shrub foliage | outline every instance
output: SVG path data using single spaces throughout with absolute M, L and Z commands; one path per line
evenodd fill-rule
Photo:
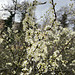
M 62 28 L 57 20 L 55 21 L 52 20 L 54 19 L 53 17 L 50 21 L 50 25 L 45 25 L 45 26 L 42 31 L 40 28 L 38 28 L 34 18 L 33 17 L 32 13 L 33 11 L 33 6 L 32 6 L 27 9 L 27 14 L 26 12 L 25 17 L 22 23 L 23 23 L 23 31 L 22 29 L 19 33 L 18 30 L 14 31 L 8 27 L 8 30 L 1 33 L 0 44 L 0 74 L 3 75 L 71 75 L 69 74 L 74 75 L 75 73 L 75 32 L 72 31 L 66 28 Z

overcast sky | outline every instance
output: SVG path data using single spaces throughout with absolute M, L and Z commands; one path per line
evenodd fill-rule
M 51 0 L 39 0 L 37 1 L 43 2 L 47 1 L 48 2 L 44 5 L 40 5 L 36 7 L 36 13 L 35 14 L 37 18 L 38 19 L 39 19 L 41 15 L 42 17 L 45 13 L 50 7 L 49 1 Z M 70 0 L 55 0 L 53 1 L 57 3 L 56 7 L 56 11 L 60 9 L 60 8 L 64 6 L 68 6 L 70 2 Z M 11 0 L 0 0 L 0 8 L 1 10 L 1 5 L 6 4 L 7 4 L 7 5 L 11 3 Z M 19 0 L 17 1 L 22 2 L 24 0 Z M 30 2 L 34 0 L 27 0 L 25 1 L 30 1 Z

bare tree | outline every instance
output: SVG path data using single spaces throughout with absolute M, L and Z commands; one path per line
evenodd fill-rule
M 21 4 L 16 1 L 18 0 L 12 0 L 13 5 L 11 6 L 7 6 L 7 4 L 4 8 L 2 5 L 3 10 L 1 10 L 1 11 L 5 10 L 3 11 L 7 11 L 11 14 L 10 15 L 7 19 L 6 21 L 5 19 L 5 22 L 6 26 L 12 28 L 12 24 L 13 25 L 15 21 L 14 22 L 15 14 L 16 16 L 17 12 L 19 12 L 23 15 L 22 16 L 21 22 L 25 16 L 26 10 L 29 5 L 29 3 L 25 1 L 22 3 Z
M 25 15 L 27 13 L 27 10 L 30 5 L 28 2 L 25 1 L 20 4 L 20 3 L 18 3 L 18 0 L 12 0 L 12 3 L 13 5 L 12 6 L 7 6 L 7 5 L 5 7 L 2 7 L 4 9 L 0 11 L 6 10 L 5 11 L 8 11 L 10 13 L 10 15 L 7 20 L 5 20 L 6 26 L 9 27 L 15 30 L 15 29 L 18 29 L 18 27 L 22 28 L 22 22 L 25 17 Z M 15 15 L 18 14 L 19 11 L 21 13 L 21 21 L 20 21 L 20 24 L 17 24 L 17 25 L 19 25 L 19 26 L 16 26 L 16 24 L 14 20 L 15 19 Z M 36 5 L 43 5 L 43 4 L 46 4 L 46 2 L 41 3 L 35 0 L 33 1 L 32 6 L 34 7 L 34 6 L 36 6 Z M 5 7 L 7 7 L 5 8 Z

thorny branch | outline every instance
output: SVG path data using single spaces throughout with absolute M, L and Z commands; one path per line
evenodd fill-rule
M 73 40 L 75 37 L 75 36 L 66 44 L 65 45 L 58 55 L 57 55 L 55 59 L 58 57 L 59 57 L 59 56 L 64 50 L 66 46 L 68 46 L 71 41 L 73 41 Z

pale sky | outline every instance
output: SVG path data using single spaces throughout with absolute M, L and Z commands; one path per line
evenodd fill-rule
M 45 13 L 50 8 L 50 5 L 49 2 L 50 0 L 37 0 L 41 2 L 44 2 L 47 1 L 47 3 L 45 5 L 41 5 L 36 7 L 36 12 L 35 15 L 37 17 L 38 20 L 40 17 L 43 16 Z M 59 10 L 60 8 L 64 6 L 68 6 L 70 2 L 70 0 L 54 0 L 54 2 L 56 2 L 58 4 L 56 5 L 56 11 Z M 10 5 L 11 0 L 0 0 L 0 9 L 1 9 L 1 3 L 3 5 L 3 4 L 7 4 L 8 5 L 9 4 Z M 19 2 L 22 2 L 23 0 L 18 0 Z M 33 1 L 33 0 L 28 0 L 28 1 Z M 27 0 L 26 0 L 27 1 Z

